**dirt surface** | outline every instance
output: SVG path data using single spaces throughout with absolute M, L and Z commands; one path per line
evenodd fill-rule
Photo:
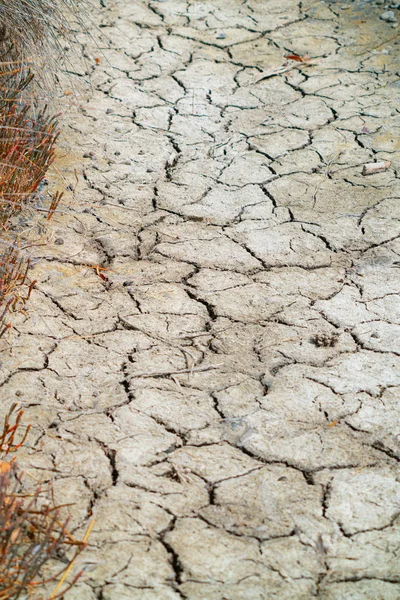
M 82 534 L 93 517 L 97 520 L 83 562 L 87 569 L 84 581 L 67 597 L 82 600 L 218 600 L 261 599 L 400 599 L 400 443 L 399 402 L 400 366 L 399 278 L 400 190 L 396 173 L 399 163 L 399 37 L 392 24 L 379 20 L 385 6 L 368 3 L 273 0 L 111 0 L 92 13 L 93 30 L 79 38 L 90 70 L 72 69 L 69 78 L 91 83 L 90 101 L 83 100 L 65 116 L 64 141 L 68 151 L 59 168 L 73 185 L 73 168 L 84 170 L 75 194 L 77 201 L 55 217 L 50 247 L 39 247 L 31 278 L 38 280 L 26 315 L 16 315 L 12 351 L 2 348 L 2 414 L 17 399 L 35 428 L 22 463 L 30 475 L 44 481 L 53 477 L 56 500 L 77 503 L 70 508 L 74 531 Z M 385 172 L 364 176 L 363 165 L 379 160 L 393 161 Z

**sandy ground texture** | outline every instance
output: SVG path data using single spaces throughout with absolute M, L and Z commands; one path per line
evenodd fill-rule
M 73 168 L 83 171 L 72 204 L 54 218 L 51 246 L 38 249 L 31 277 L 38 280 L 26 314 L 16 316 L 12 353 L 4 347 L 1 356 L 1 413 L 18 399 L 35 428 L 22 462 L 26 470 L 41 481 L 53 478 L 56 501 L 76 503 L 70 510 L 74 532 L 82 535 L 93 516 L 97 521 L 81 564 L 87 568 L 83 582 L 67 597 L 82 600 L 259 600 L 263 599 L 390 600 L 400 599 L 400 440 L 399 403 L 400 365 L 399 278 L 400 191 L 396 170 L 399 164 L 399 36 L 393 24 L 380 20 L 384 5 L 367 3 L 279 0 L 112 0 L 99 3 L 90 34 L 78 38 L 90 68 L 71 68 L 70 80 L 91 82 L 91 99 L 78 102 L 65 117 L 64 142 L 68 151 L 59 166 L 74 185 Z M 379 160 L 393 161 L 385 172 L 363 176 L 363 165 Z

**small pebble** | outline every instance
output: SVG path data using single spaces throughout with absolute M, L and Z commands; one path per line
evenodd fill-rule
M 226 38 L 226 34 L 224 33 L 220 33 L 216 35 L 216 39 L 224 39 Z
M 55 244 L 58 245 L 62 245 L 64 244 L 64 240 L 61 238 L 56 238 L 54 241 Z
M 392 23 L 396 23 L 397 21 L 393 11 L 389 10 L 381 14 L 380 19 L 387 22 Z

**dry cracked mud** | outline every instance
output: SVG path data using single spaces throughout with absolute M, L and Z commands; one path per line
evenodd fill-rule
M 379 19 L 383 7 L 372 3 L 277 0 L 103 0 L 91 16 L 93 29 L 76 40 L 91 68 L 71 67 L 68 79 L 91 87 L 90 97 L 78 100 L 65 116 L 64 135 L 65 154 L 58 167 L 72 185 L 74 168 L 83 171 L 72 204 L 54 218 L 51 245 L 37 248 L 31 278 L 38 280 L 26 314 L 16 315 L 12 351 L 4 346 L 1 355 L 1 414 L 17 399 L 35 428 L 22 461 L 25 469 L 39 481 L 53 479 L 56 500 L 70 503 L 73 528 L 79 535 L 94 516 L 96 524 L 83 560 L 86 576 L 68 597 L 83 600 L 221 600 L 258 599 L 391 600 L 400 599 L 400 440 L 399 407 L 400 361 L 399 278 L 400 198 L 399 37 L 392 25 Z M 390 169 L 364 177 L 363 164 L 390 159 Z

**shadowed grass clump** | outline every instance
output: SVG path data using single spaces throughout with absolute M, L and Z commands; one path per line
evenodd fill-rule
M 62 45 L 60 41 L 71 33 L 71 24 L 77 15 L 77 8 L 74 0 L 0 0 L 0 44 L 9 57 L 22 63 L 41 60 L 39 59 L 44 58 L 48 61 L 54 58 L 53 51 L 61 49 Z
M 50 596 L 51 600 L 62 597 L 76 582 L 83 572 L 78 572 L 69 584 L 64 582 L 76 558 L 86 546 L 87 535 L 83 541 L 76 541 L 67 529 L 68 521 L 60 521 L 59 511 L 61 507 L 55 507 L 48 499 L 51 495 L 36 484 L 29 490 L 24 487 L 23 474 L 18 468 L 15 459 L 10 457 L 24 444 L 29 431 L 29 426 L 20 434 L 23 410 L 14 415 L 16 406 L 14 404 L 5 419 L 3 430 L 0 434 L 0 600 L 16 600 L 20 598 L 43 598 L 41 590 L 46 589 L 52 584 L 54 589 Z

